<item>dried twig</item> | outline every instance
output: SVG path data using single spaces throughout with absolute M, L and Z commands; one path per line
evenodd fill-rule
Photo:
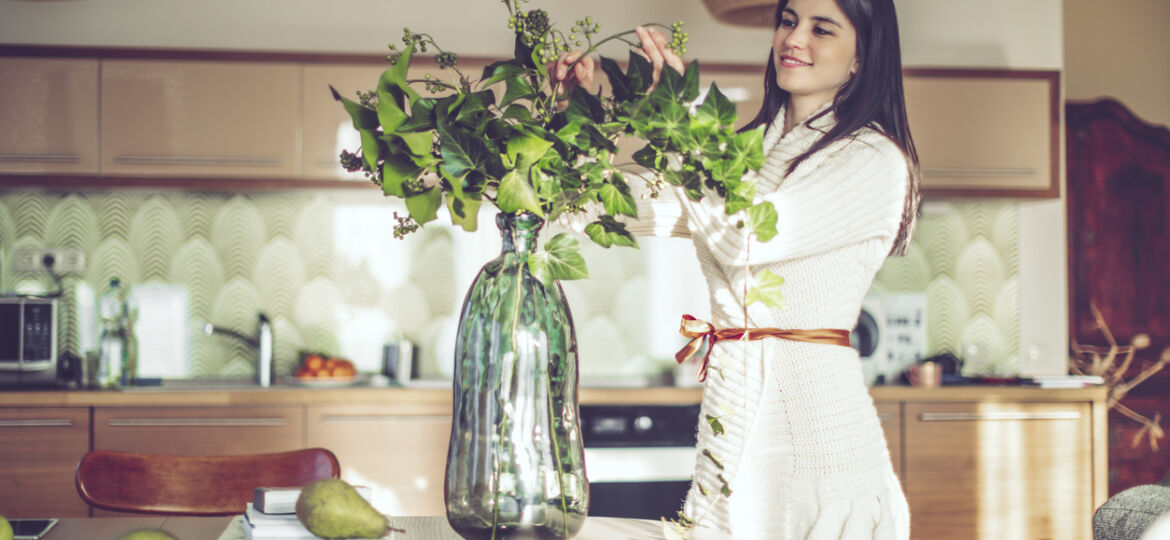
M 1137 351 L 1148 348 L 1151 343 L 1149 335 L 1144 333 L 1138 334 L 1132 338 L 1129 345 L 1119 345 L 1095 305 L 1091 304 L 1090 308 L 1095 320 L 1095 328 L 1100 330 L 1109 344 L 1108 347 L 1081 345 L 1074 341 L 1071 348 L 1074 355 L 1069 368 L 1075 373 L 1101 376 L 1109 390 L 1107 404 L 1123 415 L 1144 426 L 1135 434 L 1131 445 L 1135 447 L 1147 437 L 1152 451 L 1159 451 L 1158 440 L 1166 436 L 1160 425 L 1161 415 L 1158 411 L 1152 420 L 1142 415 L 1120 403 L 1121 399 L 1131 390 L 1170 364 L 1170 346 L 1163 349 L 1159 360 L 1151 365 L 1144 367 L 1138 375 L 1128 380 L 1124 378 L 1132 363 Z M 1119 355 L 1124 355 L 1120 365 L 1116 365 Z

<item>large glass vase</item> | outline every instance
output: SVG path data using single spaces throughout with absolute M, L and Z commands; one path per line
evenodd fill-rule
M 482 268 L 464 300 L 455 348 L 453 420 L 445 480 L 446 514 L 451 527 L 467 540 L 573 537 L 582 527 L 588 508 L 588 484 L 585 475 L 577 396 L 577 351 L 572 319 L 559 282 L 545 286 L 530 273 L 527 260 L 534 254 L 543 221 L 537 215 L 500 213 L 496 218 L 503 244 L 501 254 Z

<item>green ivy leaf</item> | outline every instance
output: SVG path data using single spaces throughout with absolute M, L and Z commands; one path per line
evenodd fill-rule
M 724 430 L 723 426 L 718 418 L 709 414 L 705 414 L 705 418 L 712 430 L 713 434 L 717 436 L 723 434 Z
M 505 110 L 501 117 L 504 119 L 513 119 L 523 123 L 527 123 L 532 121 L 531 113 L 528 108 L 518 104 L 510 104 Z
M 761 302 L 767 306 L 777 309 L 783 308 L 784 303 L 784 299 L 782 294 L 781 287 L 784 281 L 781 277 L 768 270 L 762 270 L 755 277 L 755 286 L 749 289 L 746 295 L 745 300 L 746 304 L 750 305 L 756 302 Z
M 398 132 L 429 131 L 436 129 L 435 118 L 435 110 L 438 100 L 431 98 L 420 98 L 411 104 L 411 117 L 398 128 Z
M 341 95 L 336 89 L 330 86 L 330 90 L 334 99 L 342 103 L 344 110 L 350 115 L 353 127 L 357 130 L 361 131 L 368 130 L 376 130 L 379 126 L 377 112 Z
M 757 170 L 764 164 L 764 158 L 762 146 L 763 136 L 763 125 L 755 129 L 735 134 L 728 149 L 731 158 L 736 165 L 742 165 L 748 169 Z
M 557 280 L 568 280 L 583 279 L 588 277 L 585 260 L 580 254 L 578 241 L 572 236 L 566 233 L 559 233 L 546 243 L 543 250 L 530 255 L 528 261 L 529 270 L 546 288 L 553 286 Z
M 412 160 L 398 155 L 390 155 L 382 163 L 383 182 L 382 187 L 385 194 L 400 197 L 406 197 L 403 184 L 418 177 L 422 171 Z
M 482 140 L 457 129 L 447 129 L 441 128 L 439 132 L 440 138 L 440 153 L 443 161 L 441 166 L 444 172 L 455 177 L 464 176 L 468 171 L 479 169 L 490 158 L 488 148 Z
M 698 60 L 694 60 L 687 65 L 683 74 L 683 80 L 682 91 L 680 95 L 681 99 L 685 102 L 690 102 L 694 100 L 698 97 L 699 93 L 698 87 L 699 83 L 699 65 Z
M 529 70 L 514 59 L 495 62 L 485 67 L 482 73 L 480 86 L 483 88 L 504 80 L 527 74 Z
M 385 149 L 385 144 L 379 140 L 376 132 L 371 130 L 359 130 L 359 136 L 361 141 L 362 157 L 367 170 L 373 171 L 377 170 L 378 162 L 382 160 L 387 152 Z
M 752 231 L 760 241 L 767 242 L 777 234 L 777 228 L 778 216 L 774 206 L 771 202 L 763 202 L 755 205 L 748 209 L 748 220 L 751 227 Z
M 406 144 L 411 153 L 417 156 L 429 156 L 433 148 L 434 138 L 434 131 L 425 131 L 423 132 L 399 132 L 395 134 Z
M 651 98 L 659 104 L 671 104 L 682 107 L 681 102 L 686 101 L 682 98 L 686 90 L 683 75 L 669 65 L 664 65 L 660 74 L 659 83 L 651 94 Z
M 630 89 L 636 94 L 641 94 L 646 92 L 653 82 L 653 68 L 650 62 L 640 55 L 631 50 L 629 56 L 627 70 L 626 74 Z
M 605 57 L 601 57 L 601 67 L 610 82 L 614 99 L 620 102 L 627 102 L 635 98 L 635 92 L 631 85 L 629 77 L 622 73 L 620 67 L 617 62 L 612 59 Z
M 569 122 L 594 123 L 601 123 L 605 121 L 605 112 L 599 98 L 581 88 L 580 86 L 574 86 L 570 92 L 570 96 L 569 103 L 564 113 Z
M 543 211 L 537 193 L 527 180 L 529 170 L 526 166 L 522 171 L 518 169 L 514 169 L 506 174 L 500 181 L 497 191 L 497 206 L 504 212 L 513 213 L 526 210 L 543 217 Z
M 437 211 L 442 203 L 442 192 L 437 188 L 433 187 L 424 192 L 416 195 L 405 197 L 405 203 L 410 215 L 419 225 L 436 219 Z
M 616 245 L 620 246 L 635 247 L 637 246 L 636 240 L 623 223 L 619 222 L 611 216 L 603 215 L 596 221 L 587 225 L 584 232 L 596 243 L 601 246 L 607 248 Z
M 540 159 L 553 146 L 553 142 L 533 134 L 520 131 L 515 131 L 508 139 L 506 143 L 506 150 L 509 160 L 515 162 L 518 156 L 523 157 L 527 163 L 534 163 Z
M 630 192 L 628 187 L 622 179 L 618 175 L 615 183 L 606 183 L 599 189 L 599 196 L 603 203 L 607 213 L 613 215 L 624 215 L 636 218 L 638 217 L 636 202 Z
M 477 230 L 478 216 L 478 212 L 482 201 L 460 196 L 448 196 L 446 200 L 452 223 L 462 227 L 464 231 L 473 232 Z
M 508 105 L 519 99 L 531 99 L 537 93 L 524 77 L 512 77 L 505 80 L 505 92 L 499 105 L 501 107 Z
M 737 120 L 737 114 L 735 106 L 719 89 L 716 84 L 712 83 L 704 100 L 696 109 L 694 117 L 705 123 L 712 122 L 721 128 L 726 129 L 733 128 Z

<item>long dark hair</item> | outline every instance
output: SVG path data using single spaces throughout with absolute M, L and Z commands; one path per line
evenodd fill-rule
M 864 127 L 872 127 L 890 138 L 905 154 L 910 171 L 910 180 L 901 223 L 892 252 L 903 256 L 908 249 L 915 223 L 920 196 L 918 159 L 907 121 L 903 88 L 899 33 L 893 0 L 834 0 L 856 30 L 857 40 L 856 45 L 857 71 L 839 90 L 830 109 L 835 114 L 836 124 L 813 144 L 810 149 L 793 160 L 788 167 L 789 174 L 803 161 L 816 152 Z M 742 129 L 752 129 L 762 125 L 767 129 L 789 98 L 789 93 L 778 86 L 776 80 L 777 72 L 774 56 L 770 48 L 764 80 L 764 98 L 759 114 Z M 775 11 L 774 30 L 780 26 L 788 0 L 780 0 Z M 827 110 L 806 121 L 810 122 L 829 111 Z

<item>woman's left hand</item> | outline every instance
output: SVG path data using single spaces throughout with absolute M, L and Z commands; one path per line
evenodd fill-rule
M 640 26 L 634 29 L 641 42 L 642 48 L 635 51 L 649 61 L 653 65 L 652 85 L 650 90 L 656 88 L 661 76 L 661 71 L 666 64 L 681 74 L 685 71 L 685 62 L 667 46 L 669 42 L 663 33 L 656 28 L 648 28 Z

